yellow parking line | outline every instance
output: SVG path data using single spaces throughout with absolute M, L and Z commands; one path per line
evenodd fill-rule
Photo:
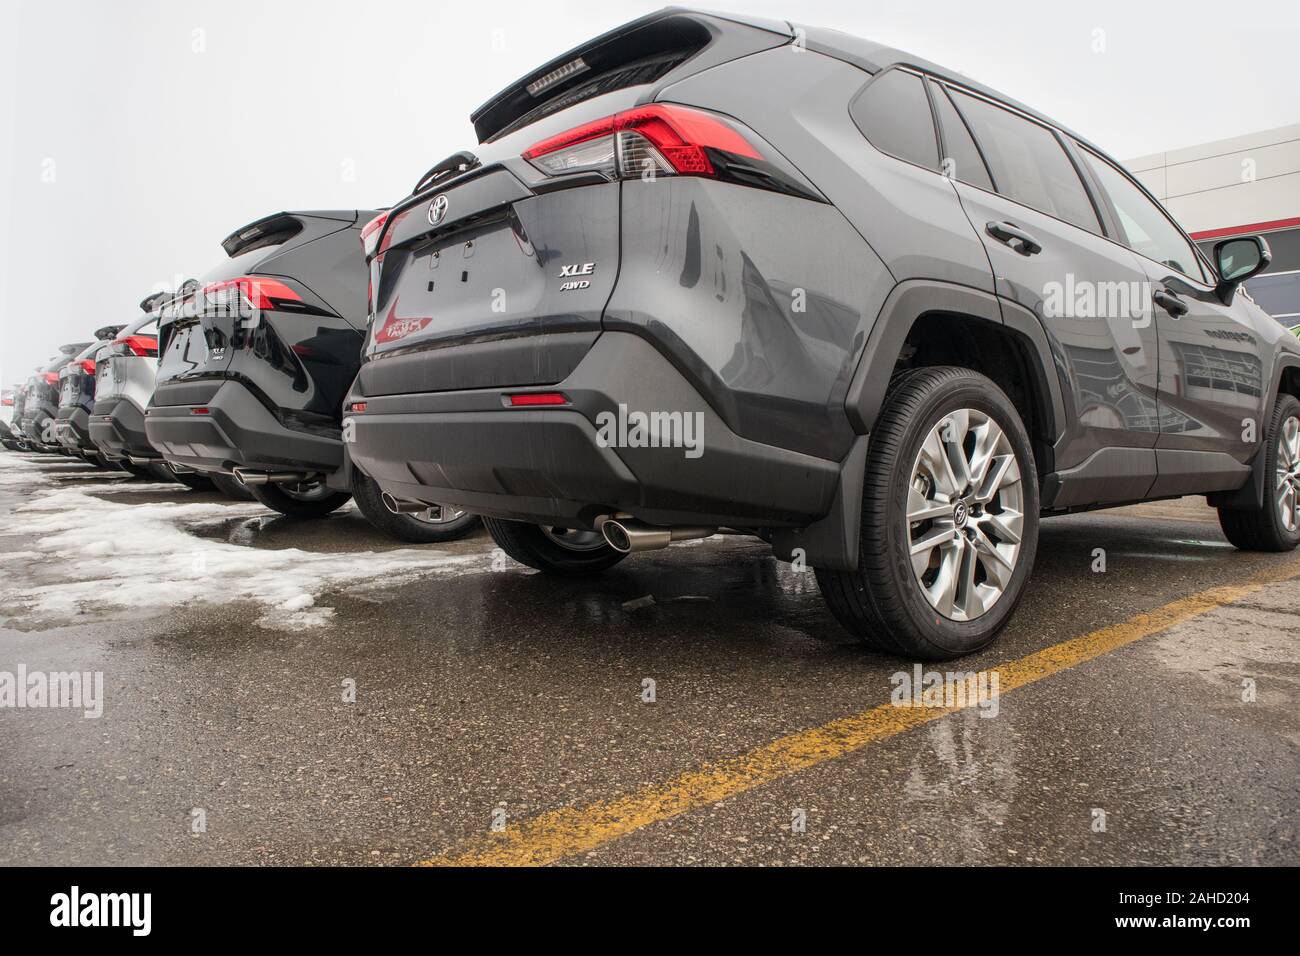
M 522 821 L 450 853 L 423 862 L 418 865 L 483 866 L 544 865 L 593 849 L 648 825 L 732 797 L 756 787 L 850 753 L 946 715 L 963 707 L 914 709 L 885 704 L 768 743 L 739 756 L 720 760 L 633 793 L 581 807 L 562 807 Z M 997 666 L 1001 694 L 1025 686 L 1246 597 L 1266 586 L 1300 576 L 1300 561 L 1292 561 L 1239 585 L 1211 588 L 1111 626 L 1056 644 L 1017 660 Z M 972 694 L 966 706 L 976 704 Z

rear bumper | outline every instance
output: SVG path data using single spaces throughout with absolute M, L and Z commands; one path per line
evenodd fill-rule
M 57 443 L 53 428 L 56 412 L 55 408 L 42 405 L 35 411 L 25 410 L 21 423 L 22 431 L 26 435 L 28 442 L 43 450 L 61 450 Z
M 366 397 L 367 411 L 351 416 L 356 441 L 348 447 L 354 463 L 395 497 L 451 504 L 491 516 L 537 523 L 562 522 L 569 527 L 592 527 L 597 517 L 619 511 L 656 524 L 713 524 L 750 528 L 790 528 L 807 526 L 831 510 L 841 464 L 745 439 L 735 434 L 673 365 L 643 338 L 629 333 L 605 332 L 563 383 L 546 389 L 564 392 L 570 405 L 547 409 L 509 407 L 505 397 L 520 388 Z M 632 412 L 689 416 L 693 427 L 677 430 L 678 437 L 693 437 L 694 443 L 660 442 L 661 447 L 631 447 L 608 423 L 628 420 Z
M 112 459 L 139 458 L 159 458 L 158 451 L 151 445 L 145 432 L 143 411 L 126 397 L 96 403 L 89 419 L 89 434 L 92 443 L 101 453 Z
M 85 408 L 59 408 L 55 429 L 56 436 L 62 447 L 79 454 L 98 451 L 90 437 L 90 414 Z
M 343 463 L 342 443 L 339 439 L 288 428 L 243 385 L 233 381 L 223 383 L 213 396 L 201 406 L 187 405 L 152 406 L 145 417 L 144 427 L 149 441 L 167 460 L 200 471 L 232 471 L 235 467 L 269 471 L 289 470 L 327 473 L 337 470 Z M 207 413 L 195 414 L 195 408 L 207 408 Z

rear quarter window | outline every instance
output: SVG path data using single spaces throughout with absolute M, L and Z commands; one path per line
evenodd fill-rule
M 850 107 L 851 116 L 869 142 L 876 148 L 892 156 L 937 171 L 939 167 L 939 152 L 933 119 L 923 82 L 919 76 L 894 68 L 874 78 L 854 100 Z

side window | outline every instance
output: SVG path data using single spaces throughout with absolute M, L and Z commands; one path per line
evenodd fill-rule
M 917 75 L 894 69 L 887 72 L 873 80 L 853 102 L 850 109 L 853 119 L 873 146 L 891 155 L 934 170 L 939 168 L 938 146 L 931 112 L 922 80 Z
M 944 155 L 940 161 L 943 173 L 962 182 L 993 192 L 994 187 L 982 157 L 965 123 L 949 99 L 944 89 L 936 83 L 931 82 L 930 87 L 940 128 Z
M 1015 201 L 1034 208 L 1099 235 L 1102 231 L 1097 216 L 1076 169 L 1053 132 L 1047 128 L 991 103 L 954 90 L 954 100 L 978 142 L 1000 193 Z
M 1121 172 L 1086 149 L 1080 149 L 1082 155 L 1101 185 L 1115 210 L 1125 243 L 1140 254 L 1203 282 L 1205 277 L 1192 243 L 1182 235 L 1161 209 Z

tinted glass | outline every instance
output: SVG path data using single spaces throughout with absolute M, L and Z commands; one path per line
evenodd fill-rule
M 1053 133 L 1047 128 L 1000 107 L 954 90 L 954 99 L 978 141 L 1000 193 L 1016 201 L 1098 234 L 1102 231 L 1098 219 L 1076 170 Z
M 877 148 L 896 157 L 933 169 L 939 169 L 938 147 L 931 113 L 922 80 L 916 75 L 892 69 L 875 79 L 854 102 L 851 110 L 853 118 L 871 143 Z
M 993 190 L 993 185 L 985 165 L 967 127 L 940 85 L 932 83 L 931 88 L 941 131 L 944 155 L 940 161 L 944 174 L 963 182 L 988 190 Z
M 1087 150 L 1081 150 L 1083 156 L 1097 178 L 1115 210 L 1120 223 L 1123 241 L 1133 249 L 1145 256 L 1201 281 L 1205 278 L 1192 244 L 1173 224 L 1160 207 L 1119 171 Z

